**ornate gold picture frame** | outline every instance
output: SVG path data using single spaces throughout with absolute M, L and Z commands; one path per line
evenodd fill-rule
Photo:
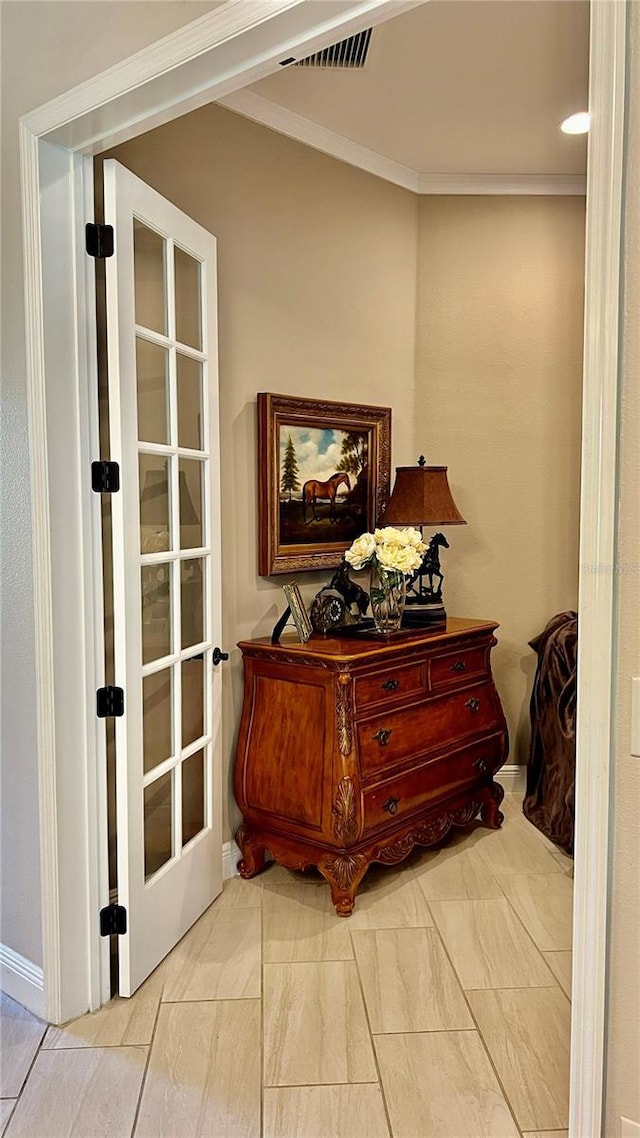
M 299 398 L 268 393 L 258 393 L 259 573 L 265 575 L 331 568 L 340 564 L 345 550 L 363 532 L 372 531 L 389 495 L 391 428 L 391 408 Z

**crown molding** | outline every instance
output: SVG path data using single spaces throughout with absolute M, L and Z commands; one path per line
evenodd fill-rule
M 237 91 L 218 100 L 220 105 L 286 136 L 349 164 L 415 193 L 419 192 L 419 176 L 417 172 L 347 138 L 263 97 L 245 89 Z
M 344 162 L 420 195 L 586 195 L 586 176 L 568 175 L 425 174 L 397 162 L 274 102 L 247 89 L 242 89 L 219 99 L 218 103 L 224 107 L 284 135 Z
M 439 174 L 420 174 L 418 193 L 425 195 L 517 195 L 584 196 L 586 192 L 586 176 L 578 175 L 563 175 L 457 174 L 453 175 Z

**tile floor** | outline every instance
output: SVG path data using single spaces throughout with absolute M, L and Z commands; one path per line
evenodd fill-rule
M 10 1000 L 3 1001 L 0 1132 L 11 1138 L 337 1138 L 566 1138 L 569 1064 L 572 862 L 528 825 L 515 798 L 507 799 L 501 832 L 473 825 L 440 850 L 418 850 L 399 867 L 373 868 L 365 878 L 352 919 L 335 917 L 323 879 L 292 874 L 273 865 L 251 883 L 235 879 L 131 1000 L 116 999 L 100 1011 L 59 1028 L 47 1027 Z

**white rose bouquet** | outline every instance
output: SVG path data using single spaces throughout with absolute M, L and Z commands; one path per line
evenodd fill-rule
M 400 529 L 390 526 L 360 536 L 345 553 L 345 558 L 355 571 L 370 566 L 377 567 L 387 573 L 398 572 L 406 576 L 418 570 L 426 549 L 419 531 L 412 527 Z
M 380 633 L 388 634 L 400 628 L 405 597 L 406 577 L 415 572 L 420 568 L 426 548 L 419 531 L 412 527 L 400 529 L 390 526 L 360 536 L 345 553 L 345 559 L 354 570 L 360 570 L 366 567 L 371 567 L 370 599 L 375 627 Z

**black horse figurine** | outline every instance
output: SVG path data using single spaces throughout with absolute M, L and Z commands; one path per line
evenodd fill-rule
M 430 541 L 419 568 L 409 579 L 409 587 L 417 600 L 426 601 L 440 602 L 442 598 L 442 585 L 444 577 L 441 571 L 439 553 L 439 547 L 449 548 L 449 544 L 442 532 L 435 533 Z M 428 578 L 429 585 L 426 589 L 421 582 L 424 577 Z M 418 590 L 411 588 L 418 579 L 420 583 Z M 433 584 L 437 578 L 437 585 Z

